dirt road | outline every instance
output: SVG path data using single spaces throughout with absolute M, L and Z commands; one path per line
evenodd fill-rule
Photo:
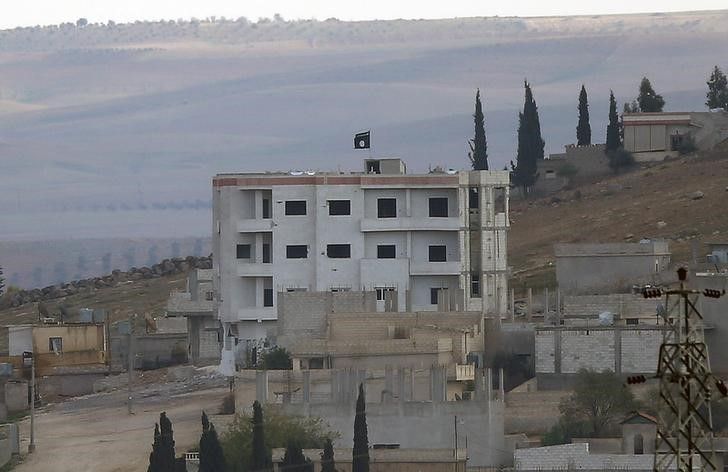
M 49 406 L 36 416 L 36 452 L 26 457 L 25 461 L 14 469 L 19 472 L 139 472 L 146 470 L 153 437 L 154 423 L 158 420 L 160 411 L 166 411 L 173 425 L 177 456 L 198 444 L 201 429 L 200 418 L 202 409 L 216 414 L 223 398 L 228 391 L 225 387 L 200 391 L 170 396 L 151 394 L 137 399 L 133 415 L 128 415 L 125 401 L 126 395 L 122 392 L 91 396 Z M 27 451 L 29 440 L 29 419 L 21 423 L 21 451 Z

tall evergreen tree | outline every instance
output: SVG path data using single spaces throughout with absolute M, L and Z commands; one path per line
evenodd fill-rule
M 639 89 L 639 93 L 637 100 L 641 112 L 662 112 L 665 104 L 663 97 L 655 92 L 649 80 L 645 77 L 642 78 Z
M 589 121 L 588 98 L 586 90 L 583 84 L 579 95 L 578 114 L 578 124 L 576 129 L 577 139 L 577 146 L 586 146 L 591 144 L 591 129 Z
M 226 472 L 226 467 L 225 458 L 223 452 L 218 436 L 213 424 L 211 424 L 204 410 L 202 416 L 202 433 L 199 444 L 199 472 Z
M 253 407 L 252 429 L 253 429 L 251 450 L 252 454 L 251 461 L 251 467 L 252 471 L 258 472 L 271 470 L 271 457 L 270 452 L 266 446 L 265 441 L 263 422 L 263 413 L 262 408 L 259 402 L 255 400 Z
M 354 425 L 354 438 L 352 464 L 352 472 L 369 472 L 368 433 L 366 419 L 364 386 L 360 383 L 359 392 L 356 405 L 356 411 Z
M 335 460 L 334 455 L 333 444 L 330 438 L 328 438 L 325 443 L 324 448 L 321 455 L 321 472 L 336 472 L 335 465 Z
M 721 108 L 728 111 L 728 80 L 720 68 L 716 65 L 707 83 L 708 88 L 706 105 L 709 109 L 714 109 Z
M 487 142 L 485 132 L 484 116 L 481 102 L 479 88 L 476 93 L 475 113 L 473 114 L 475 128 L 474 139 L 469 140 L 470 152 L 468 153 L 473 170 L 488 170 L 487 149 Z
M 287 472 L 313 472 L 314 468 L 312 463 L 309 459 L 305 457 L 299 444 L 293 440 L 289 440 L 284 456 L 282 460 L 281 469 Z
M 152 450 L 150 454 L 148 472 L 175 472 L 175 457 L 173 433 L 171 421 L 166 417 L 166 412 L 161 412 L 159 423 L 155 424 L 154 439 Z
M 1 266 L 0 269 L 0 295 L 1 297 L 4 293 L 5 285 L 5 279 L 3 275 L 3 270 Z
M 515 166 L 511 161 L 512 173 L 512 180 L 515 185 L 521 187 L 524 195 L 526 195 L 537 179 L 537 162 L 543 159 L 545 142 L 542 138 L 538 110 L 529 83 L 524 80 L 525 96 L 523 112 L 519 113 L 518 143 L 517 158 Z
M 619 126 L 619 119 L 616 102 L 613 92 L 610 89 L 609 106 L 609 118 L 606 133 L 606 152 L 614 151 L 621 146 Z

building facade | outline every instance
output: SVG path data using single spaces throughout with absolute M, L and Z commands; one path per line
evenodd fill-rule
M 267 339 L 276 327 L 278 293 L 294 291 L 375 291 L 382 312 L 387 304 L 398 312 L 448 310 L 505 313 L 507 305 L 507 243 L 509 191 L 509 173 L 505 171 L 436 172 L 416 175 L 406 174 L 404 164 L 398 159 L 366 160 L 365 173 L 304 173 L 220 174 L 213 178 L 213 255 L 218 315 L 224 329 L 223 364 L 231 362 L 233 346 L 240 341 Z

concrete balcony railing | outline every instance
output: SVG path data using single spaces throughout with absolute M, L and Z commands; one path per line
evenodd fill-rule
M 260 320 L 264 321 L 277 319 L 277 311 L 275 307 L 247 307 L 238 309 L 238 320 L 243 321 L 253 321 Z
M 237 228 L 240 233 L 270 232 L 273 228 L 273 223 L 272 219 L 243 219 L 238 221 Z
M 442 231 L 458 231 L 461 227 L 460 217 L 434 218 L 420 217 L 416 218 L 410 217 L 400 217 L 398 218 L 367 218 L 361 220 L 361 232 L 368 232 L 391 231 L 414 231 L 419 230 Z
M 434 262 L 422 261 L 410 261 L 410 275 L 460 275 L 462 269 L 462 265 L 461 261 Z
M 267 263 L 261 263 L 247 262 L 244 260 L 239 260 L 236 268 L 238 277 L 269 277 L 273 276 L 273 264 Z
M 475 366 L 471 364 L 464 364 L 466 365 L 457 364 L 455 367 L 455 381 L 473 381 L 475 378 Z

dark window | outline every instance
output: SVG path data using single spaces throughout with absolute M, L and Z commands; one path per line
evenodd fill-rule
M 308 257 L 308 246 L 304 245 L 290 245 L 286 247 L 286 257 L 289 259 L 304 259 Z
M 438 303 L 438 294 L 444 289 L 440 288 L 431 288 L 430 291 L 430 297 L 431 299 L 430 304 L 435 305 L 439 304 Z
M 396 258 L 396 245 L 377 245 L 377 259 L 383 259 Z
M 237 244 L 236 253 L 237 260 L 238 259 L 250 259 L 251 257 L 251 245 L 249 244 Z
M 442 245 L 430 245 L 429 248 L 429 262 L 446 262 L 446 246 Z
M 61 353 L 63 350 L 63 345 L 62 338 L 60 337 L 50 337 L 49 340 L 49 351 L 57 353 Z
M 263 291 L 263 303 L 264 307 L 272 307 L 273 305 L 273 289 L 271 288 L 265 288 Z
M 329 208 L 329 215 L 336 216 L 342 216 L 351 214 L 351 204 L 350 200 L 328 200 Z
M 378 198 L 377 201 L 377 214 L 378 218 L 396 218 L 397 214 L 397 202 L 396 198 Z
M 265 219 L 270 219 L 271 217 L 271 200 L 266 198 L 262 200 L 262 218 Z
M 502 187 L 498 187 L 493 189 L 494 206 L 494 213 L 505 213 L 506 203 L 506 189 Z
M 448 198 L 444 197 L 433 197 L 429 199 L 429 217 L 448 217 Z
M 670 136 L 671 144 L 671 151 L 675 151 L 679 150 L 683 143 L 684 137 L 683 135 L 672 135 Z
M 642 435 L 640 434 L 636 434 L 633 439 L 634 443 L 634 454 L 636 455 L 640 455 L 644 454 L 644 439 Z
M 480 279 L 479 274 L 471 274 L 471 296 L 476 297 L 480 297 Z
M 285 215 L 290 216 L 295 216 L 306 215 L 306 200 L 297 200 L 295 201 L 285 201 Z
M 297 292 L 306 292 L 307 290 L 307 288 L 303 287 L 288 287 L 290 288 L 286 288 L 286 292 L 290 293 Z
M 381 174 L 380 165 L 380 161 L 376 160 L 368 160 L 366 161 L 366 165 L 367 173 Z
M 207 291 L 206 294 L 206 300 L 209 301 L 213 301 L 214 299 L 214 292 L 212 291 Z
M 313 358 L 309 359 L 309 369 L 323 369 L 324 367 L 324 358 L 320 357 L 316 358 Z
M 270 243 L 263 243 L 262 246 L 262 262 L 265 263 L 271 263 L 271 247 Z
M 327 256 L 330 258 L 351 258 L 351 248 L 350 244 L 328 244 L 327 247 Z
M 351 288 L 349 287 L 331 287 L 330 290 L 332 293 L 347 292 L 351 291 Z
M 469 190 L 469 208 L 474 209 L 480 208 L 479 207 L 479 197 L 478 188 L 476 187 L 470 187 Z
M 637 318 L 627 318 L 625 319 L 626 325 L 638 325 L 639 323 L 639 319 Z

